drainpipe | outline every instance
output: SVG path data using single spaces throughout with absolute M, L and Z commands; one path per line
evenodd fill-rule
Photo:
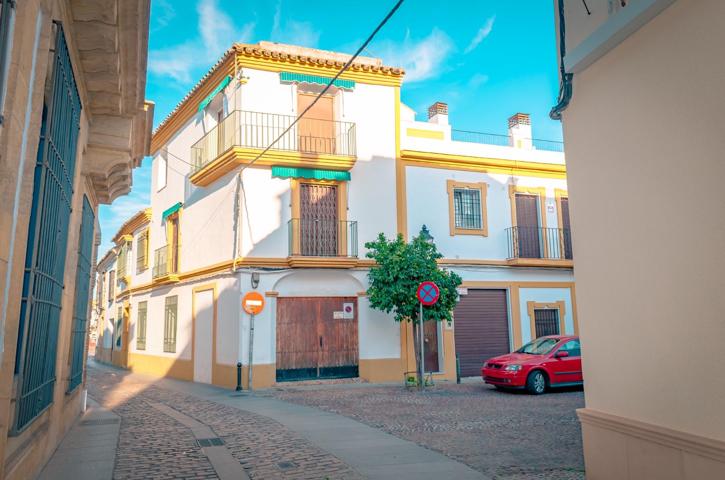
M 7 265 L 2 298 L 2 310 L 0 314 L 0 354 L 4 353 L 5 328 L 12 270 L 20 202 L 21 185 L 23 185 L 24 161 L 27 156 L 29 123 L 33 113 L 32 109 L 38 52 L 43 21 L 43 12 L 39 10 L 36 18 L 36 22 L 31 63 L 31 70 L 28 85 L 28 96 L 26 104 L 19 160 L 18 174 L 13 202 Z M 9 40 L 6 44 L 8 54 L 12 46 L 12 35 L 15 18 L 15 2 L 11 2 L 10 7 L 10 14 L 8 19 L 3 18 L 3 23 L 8 20 L 9 24 L 6 33 Z M 2 101 L 4 103 L 5 82 L 3 82 Z M 2 72 L 3 80 L 6 80 L 7 68 Z M 10 57 L 3 52 L 5 62 Z
M 564 5 L 564 0 L 558 0 L 559 36 L 559 55 L 560 77 L 560 90 L 558 103 L 551 110 L 549 114 L 550 118 L 554 120 L 561 120 L 563 111 L 568 107 L 573 93 L 573 74 L 565 72 L 565 67 L 564 60 L 566 53 L 566 35 Z

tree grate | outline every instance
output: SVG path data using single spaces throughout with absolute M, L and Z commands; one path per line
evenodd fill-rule
M 197 439 L 197 443 L 199 447 L 200 447 L 223 446 L 224 444 L 223 440 L 221 438 L 217 437 L 212 437 L 214 438 L 201 439 Z

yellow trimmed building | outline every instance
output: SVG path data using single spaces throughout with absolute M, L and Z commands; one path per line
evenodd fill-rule
M 532 139 L 528 114 L 516 114 L 509 119 L 508 134 L 499 136 L 452 130 L 445 103 L 434 103 L 423 122 L 399 100 L 404 71 L 361 56 L 311 108 L 312 101 L 348 59 L 348 55 L 262 41 L 256 45 L 234 44 L 157 128 L 151 142 L 152 165 L 151 206 L 128 221 L 115 237 L 116 248 L 100 273 L 108 286 L 97 303 L 109 305 L 97 357 L 137 371 L 232 387 L 236 384 L 236 363 L 242 363 L 246 388 L 251 357 L 254 387 L 260 388 L 287 381 L 358 376 L 370 382 L 401 382 L 414 367 L 412 329 L 371 308 L 366 297 L 368 268 L 364 244 L 379 234 L 413 236 L 426 225 L 444 256 L 440 263 L 465 279 L 453 324 L 431 323 L 426 329 L 426 363 L 435 380 L 455 380 L 457 353 L 463 375 L 476 375 L 486 357 L 508 352 L 545 333 L 577 333 L 577 322 L 563 145 Z M 264 294 L 265 308 L 254 318 L 253 343 L 250 355 L 251 318 L 242 308 L 242 297 L 252 290 Z M 294 118 L 310 106 L 309 113 L 294 126 Z

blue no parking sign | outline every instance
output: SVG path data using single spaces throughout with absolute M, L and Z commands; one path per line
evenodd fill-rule
M 426 281 L 421 283 L 418 288 L 417 293 L 417 297 L 421 304 L 428 306 L 434 305 L 438 301 L 440 294 L 439 288 L 435 283 L 430 281 Z

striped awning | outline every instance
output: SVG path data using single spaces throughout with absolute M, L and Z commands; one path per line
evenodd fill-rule
M 198 111 L 202 111 L 213 99 L 216 95 L 220 92 L 230 83 L 232 78 L 231 76 L 226 76 L 220 83 L 211 93 L 200 102 L 198 107 Z
M 299 178 L 323 180 L 350 181 L 351 177 L 350 172 L 318 169 L 313 169 L 292 167 L 272 166 L 272 177 L 285 178 Z
M 289 72 L 280 72 L 280 81 L 288 83 L 306 83 L 326 85 L 332 80 L 332 77 L 319 76 L 315 75 Z M 333 82 L 333 86 L 348 90 L 353 90 L 355 86 L 355 82 L 351 80 L 338 79 Z
M 183 203 L 182 202 L 178 202 L 172 206 L 164 211 L 163 210 L 162 219 L 164 220 L 168 217 L 180 210 L 183 205 Z

